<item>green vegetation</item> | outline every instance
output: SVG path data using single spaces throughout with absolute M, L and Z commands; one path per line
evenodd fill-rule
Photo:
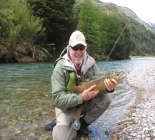
M 73 29 L 74 31 L 76 27 L 76 25 L 72 12 L 72 8 L 75 2 L 75 0 L 60 0 L 62 1 L 54 0 L 28 0 L 32 7 L 33 16 L 34 15 L 36 15 L 42 18 L 43 18 L 43 27 L 47 28 L 46 29 L 45 34 L 46 34 L 45 41 L 47 43 L 51 43 L 55 45 L 51 47 L 48 47 L 48 49 L 51 53 L 53 51 L 53 47 L 54 47 L 54 51 L 59 52 L 65 47 L 68 42 L 67 41 Z
M 130 29 L 132 33 L 132 37 L 133 49 L 131 52 L 131 55 L 136 56 L 155 56 L 155 34 L 148 30 L 146 30 L 144 26 L 140 24 L 139 25 L 136 21 L 132 20 L 132 26 L 131 24 Z
M 5 43 L 6 44 L 1 44 L 1 52 L 0 57 L 1 55 L 1 61 L 5 59 L 5 62 L 12 62 L 17 61 L 22 62 L 22 59 L 27 56 L 27 59 L 29 59 L 32 61 L 34 61 L 42 59 L 42 55 L 44 55 L 45 54 L 43 49 L 36 45 L 36 40 L 44 35 L 44 30 L 45 30 L 42 25 L 42 20 L 38 17 L 33 16 L 30 11 L 29 6 L 26 1 L 26 0 L 14 0 L 10 1 L 3 1 L 3 2 L 5 6 L 1 7 L 0 18 L 1 18 L 0 23 L 1 30 L 0 31 L 0 39 L 4 41 Z M 6 51 L 4 53 L 4 47 Z M 38 56 L 38 59 L 34 59 L 37 58 Z
M 105 4 L 101 4 L 94 2 L 91 0 L 63 0 L 59 1 L 55 0 L 50 1 L 48 0 L 4 0 L 0 0 L 1 5 L 0 6 L 0 62 L 23 62 L 44 61 L 55 60 L 63 49 L 68 43 L 68 40 L 71 33 L 77 29 L 82 31 L 85 35 L 87 40 L 88 46 L 88 53 L 92 55 L 94 58 L 103 59 L 107 58 L 112 49 L 114 49 L 110 56 L 111 59 L 115 59 L 119 60 L 124 59 L 128 59 L 130 55 L 149 56 L 155 56 L 155 34 L 133 19 L 131 19 L 127 27 L 124 31 L 117 43 L 116 42 L 120 34 L 124 28 L 129 19 L 128 17 L 115 7 L 111 5 Z
M 82 4 L 81 9 L 79 15 L 79 19 L 78 28 L 84 32 L 88 41 L 89 47 L 88 47 L 91 54 L 92 55 L 96 57 L 101 57 L 99 56 L 105 57 L 109 54 L 115 43 L 115 42 L 117 39 L 123 28 L 124 24 L 122 25 L 121 21 L 118 16 L 118 15 L 114 13 L 115 14 L 108 15 L 104 9 L 101 10 L 98 5 L 93 5 L 90 0 L 84 0 L 86 1 Z M 130 48 L 129 48 L 129 44 L 131 44 L 129 38 L 130 40 L 130 33 L 127 28 L 127 30 L 124 33 L 120 42 L 116 47 L 117 48 L 111 56 L 112 59 L 125 59 L 129 57 Z M 127 50 L 128 48 L 128 51 L 125 50 Z

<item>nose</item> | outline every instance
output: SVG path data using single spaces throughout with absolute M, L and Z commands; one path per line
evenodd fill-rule
M 79 49 L 75 52 L 81 53 L 81 50 Z

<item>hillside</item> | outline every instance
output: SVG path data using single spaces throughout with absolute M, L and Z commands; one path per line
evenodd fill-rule
M 126 7 L 122 7 L 110 2 L 111 3 L 102 2 L 98 0 L 94 0 L 94 2 L 107 6 L 108 6 L 112 7 L 110 8 L 113 12 L 115 8 L 116 9 L 122 12 L 127 16 L 130 18 L 134 19 L 135 20 L 141 24 L 145 26 L 145 28 L 153 32 L 154 34 L 155 32 L 155 24 L 150 22 L 147 23 L 140 19 L 135 13 L 135 12 L 130 9 Z
M 123 13 L 126 14 L 128 17 L 135 19 L 138 22 L 146 27 L 146 29 L 149 29 L 150 31 L 153 31 L 155 33 L 155 28 L 152 26 L 152 24 L 149 25 L 149 24 L 140 19 L 132 10 L 126 7 L 120 7 L 120 6 L 117 6 L 119 10 L 120 9 Z M 151 26 L 150 26 L 151 25 Z
M 113 15 L 117 17 L 121 20 L 123 28 L 125 25 L 129 20 L 130 18 L 130 21 L 127 27 L 126 32 L 127 30 L 129 31 L 125 36 L 130 35 L 128 34 L 132 35 L 130 37 L 131 44 L 127 43 L 126 45 L 131 46 L 128 48 L 132 48 L 132 50 L 130 54 L 130 56 L 154 56 L 155 52 L 155 46 L 154 48 L 155 40 L 155 28 L 154 28 L 149 25 L 155 25 L 152 23 L 149 24 L 143 21 L 130 9 L 126 7 L 117 6 L 117 5 L 113 3 L 99 2 L 99 0 L 95 0 L 94 3 L 95 6 L 95 4 L 99 6 L 103 14 L 105 13 L 109 15 Z M 121 43 L 121 39 L 120 39 L 116 48 L 118 48 L 119 44 L 120 41 Z M 124 45 L 125 45 L 124 43 L 123 47 L 124 49 Z M 122 38 L 123 40 L 123 37 Z
M 155 56 L 155 33 L 154 28 L 150 27 L 155 25 L 152 23 L 146 23 L 139 19 L 135 13 L 131 10 L 125 7 L 120 7 L 115 4 L 111 3 L 104 3 L 99 0 L 70 0 L 72 1 L 65 0 L 61 1 L 53 0 L 49 2 L 48 0 L 43 1 L 39 0 L 30 0 L 22 1 L 23 3 L 19 0 L 16 1 L 12 0 L 8 3 L 8 2 L 4 0 L 3 6 L 1 6 L 0 19 L 1 17 L 0 24 L 1 28 L 0 37 L 0 63 L 17 62 L 31 62 L 50 61 L 54 61 L 59 55 L 66 45 L 68 45 L 68 39 L 71 33 L 77 29 L 82 31 L 85 35 L 87 40 L 88 48 L 88 53 L 93 57 L 99 60 L 105 59 L 110 55 L 110 59 L 114 60 L 118 60 L 127 59 L 131 56 Z M 115 47 L 115 51 L 111 52 Z M 117 38 L 121 35 L 120 39 Z M 51 14 L 51 8 L 53 12 Z

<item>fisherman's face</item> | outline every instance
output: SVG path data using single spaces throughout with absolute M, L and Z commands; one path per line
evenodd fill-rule
M 73 47 L 70 47 L 69 52 L 71 58 L 73 62 L 77 64 L 78 65 L 82 64 L 86 51 L 86 47 L 81 44 L 79 44 Z

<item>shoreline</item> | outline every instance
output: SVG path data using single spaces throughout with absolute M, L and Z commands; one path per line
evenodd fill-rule
M 137 67 L 131 71 L 131 72 L 127 77 L 128 83 L 135 88 L 136 92 L 136 99 L 134 105 L 128 108 L 129 112 L 125 114 L 126 118 L 125 119 L 118 122 L 116 123 L 120 125 L 120 129 L 113 134 L 112 137 L 116 139 L 110 139 L 112 140 L 154 140 L 155 138 L 155 119 L 154 121 L 155 115 L 155 72 L 155 65 L 151 65 L 147 64 L 147 65 Z
M 129 56 L 129 58 L 155 58 L 155 56 Z
M 146 93 L 151 92 L 151 96 L 144 97 L 140 99 L 137 99 L 136 104 L 132 106 L 128 109 L 130 110 L 129 113 L 125 114 L 126 118 L 125 119 L 118 122 L 116 122 L 120 125 L 120 129 L 113 133 L 110 140 L 148 140 L 154 140 L 155 138 L 155 119 L 154 121 L 155 113 L 155 94 L 153 89 L 150 91 L 145 91 L 148 92 Z

